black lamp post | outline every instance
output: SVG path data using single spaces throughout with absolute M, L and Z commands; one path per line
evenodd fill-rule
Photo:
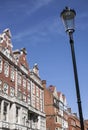
M 68 33 L 70 42 L 71 51 L 72 57 L 73 67 L 74 73 L 75 83 L 76 91 L 77 99 L 79 114 L 80 122 L 81 130 L 84 130 L 84 126 L 83 117 L 82 110 L 81 101 L 80 92 L 78 78 L 77 69 L 76 65 L 76 61 L 74 47 L 73 32 L 75 31 L 74 26 L 75 28 L 74 23 L 74 19 L 76 15 L 76 12 L 73 10 L 67 7 L 61 12 L 61 17 L 64 25 L 65 27 L 65 31 Z

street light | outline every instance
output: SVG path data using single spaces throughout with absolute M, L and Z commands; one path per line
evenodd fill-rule
M 66 7 L 61 13 L 61 15 L 60 15 L 62 19 L 63 23 L 65 27 L 65 31 L 68 33 L 69 37 L 70 44 L 72 57 L 73 67 L 74 73 L 75 83 L 76 91 L 77 99 L 79 114 L 80 122 L 81 130 L 84 130 L 84 126 L 83 117 L 82 110 L 81 101 L 80 92 L 78 78 L 77 69 L 76 65 L 76 61 L 74 47 L 73 33 L 75 30 L 74 21 L 74 17 L 75 19 L 76 14 L 75 10 L 69 9 L 71 8 Z

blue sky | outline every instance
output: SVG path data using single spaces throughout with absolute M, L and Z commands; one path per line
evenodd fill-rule
M 5 28 L 10 28 L 12 34 L 12 38 L 13 50 L 18 49 L 20 49 L 24 47 L 27 49 L 27 56 L 28 62 L 31 69 L 33 67 L 34 63 L 37 63 L 39 67 L 40 75 L 41 79 L 43 80 L 43 79 L 47 81 L 47 86 L 51 85 L 51 84 L 56 86 L 57 87 L 57 91 L 61 91 L 66 96 L 68 104 L 72 109 L 72 112 L 78 112 L 76 96 L 73 70 L 69 40 L 68 35 L 65 33 L 63 25 L 60 16 L 61 11 L 67 6 L 70 7 L 76 11 L 76 18 L 75 20 L 76 30 L 74 34 L 74 43 L 76 56 L 78 73 L 79 82 L 81 97 L 83 113 L 84 118 L 88 120 L 88 94 L 87 96 L 88 90 L 88 58 L 87 60 L 88 52 L 88 1 L 86 0 L 80 0 L 82 1 L 76 0 L 1 0 L 0 3 L 0 34 Z

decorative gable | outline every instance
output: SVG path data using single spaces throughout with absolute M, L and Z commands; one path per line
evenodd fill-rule
M 25 48 L 22 48 L 19 52 L 19 50 L 14 51 L 13 53 L 18 65 L 19 65 L 20 68 L 27 74 L 29 74 L 29 65 L 28 65 L 26 57 L 27 53 Z
M 6 56 L 7 57 L 11 60 L 13 60 L 14 59 L 12 51 L 12 46 L 13 48 L 11 41 L 11 33 L 9 29 L 5 29 L 1 35 L 0 33 L 0 51 L 4 53 Z
M 13 48 L 11 41 L 11 33 L 9 29 L 5 29 L 1 35 L 0 33 L 0 46 L 1 46 L 6 49 L 8 48 L 8 50 L 12 51 L 12 46 Z
M 29 74 L 29 67 L 26 59 L 26 55 L 27 53 L 25 48 L 23 48 L 19 51 L 20 50 L 13 51 L 12 49 L 13 47 L 11 41 L 11 34 L 10 29 L 5 29 L 1 35 L 0 33 L 0 50 L 7 58 L 13 62 L 18 66 L 27 74 Z

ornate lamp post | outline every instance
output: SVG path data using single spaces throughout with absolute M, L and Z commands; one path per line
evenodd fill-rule
M 61 13 L 61 15 L 60 15 L 62 19 L 63 23 L 65 27 L 65 31 L 68 33 L 69 37 L 70 44 L 72 57 L 73 67 L 74 73 L 75 83 L 76 91 L 77 99 L 79 114 L 80 122 L 81 130 L 84 130 L 84 126 L 83 117 L 82 110 L 81 101 L 80 92 L 78 78 L 77 70 L 76 61 L 74 47 L 73 32 L 75 31 L 74 26 L 75 28 L 74 23 L 74 19 L 76 15 L 76 14 L 75 10 L 69 9 L 71 8 L 66 7 Z

